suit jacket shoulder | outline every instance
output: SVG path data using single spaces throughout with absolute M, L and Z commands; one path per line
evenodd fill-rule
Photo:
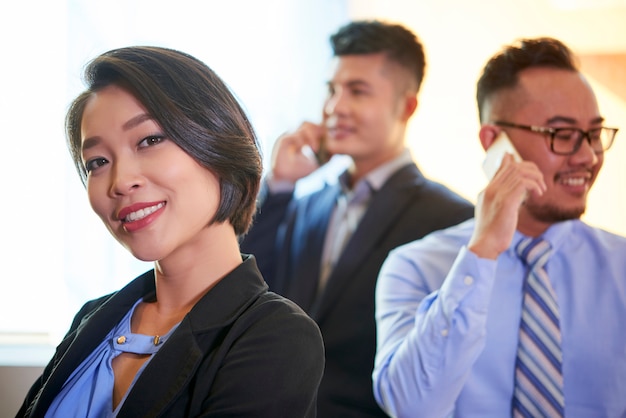
M 120 410 L 118 417 L 187 417 L 212 413 L 233 416 L 314 416 L 317 390 L 324 364 L 322 339 L 317 325 L 293 303 L 268 291 L 258 271 L 253 257 L 246 257 L 245 261 L 202 297 L 186 316 L 168 340 L 153 357 L 137 380 Z M 117 293 L 86 304 L 74 322 L 74 327 L 63 342 L 39 382 L 34 385 L 19 416 L 43 416 L 68 376 L 91 351 L 89 347 L 99 343 L 117 322 L 117 311 L 127 312 L 138 298 L 148 294 L 154 287 L 153 274 L 148 272 Z M 266 387 L 280 387 L 281 401 L 267 396 Z

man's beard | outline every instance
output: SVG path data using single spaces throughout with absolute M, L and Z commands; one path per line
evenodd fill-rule
M 578 219 L 584 214 L 586 208 L 584 205 L 579 207 L 564 209 L 551 204 L 536 205 L 531 203 L 525 202 L 525 208 L 532 217 L 542 222 L 550 224 L 569 220 Z

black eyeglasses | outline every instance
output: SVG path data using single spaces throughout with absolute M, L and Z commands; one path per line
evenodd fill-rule
M 613 143 L 618 128 L 601 127 L 590 129 L 588 132 L 578 128 L 569 127 L 559 128 L 543 127 L 528 125 L 522 125 L 504 121 L 495 121 L 494 124 L 500 126 L 521 129 L 545 135 L 550 139 L 550 147 L 552 152 L 559 155 L 570 155 L 575 153 L 580 149 L 583 139 L 586 139 L 596 154 L 602 153 L 610 148 Z

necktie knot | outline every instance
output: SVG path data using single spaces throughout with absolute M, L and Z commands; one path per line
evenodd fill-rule
M 531 270 L 545 265 L 552 251 L 551 244 L 546 240 L 540 237 L 535 238 L 524 238 L 517 244 L 516 251 L 518 255 L 522 260 Z
M 372 188 L 367 180 L 363 180 L 358 182 L 352 190 L 348 189 L 346 186 L 342 185 L 342 191 L 338 197 L 338 201 L 344 200 L 344 204 L 360 204 L 366 202 L 370 197 L 372 193 Z

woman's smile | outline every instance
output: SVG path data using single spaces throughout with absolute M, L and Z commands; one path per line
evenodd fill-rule
M 131 206 L 123 208 L 118 214 L 118 218 L 122 223 L 126 231 L 133 232 L 138 230 L 150 224 L 159 217 L 166 205 L 165 201 L 154 204 L 150 203 L 149 204 L 143 203 L 135 204 Z

